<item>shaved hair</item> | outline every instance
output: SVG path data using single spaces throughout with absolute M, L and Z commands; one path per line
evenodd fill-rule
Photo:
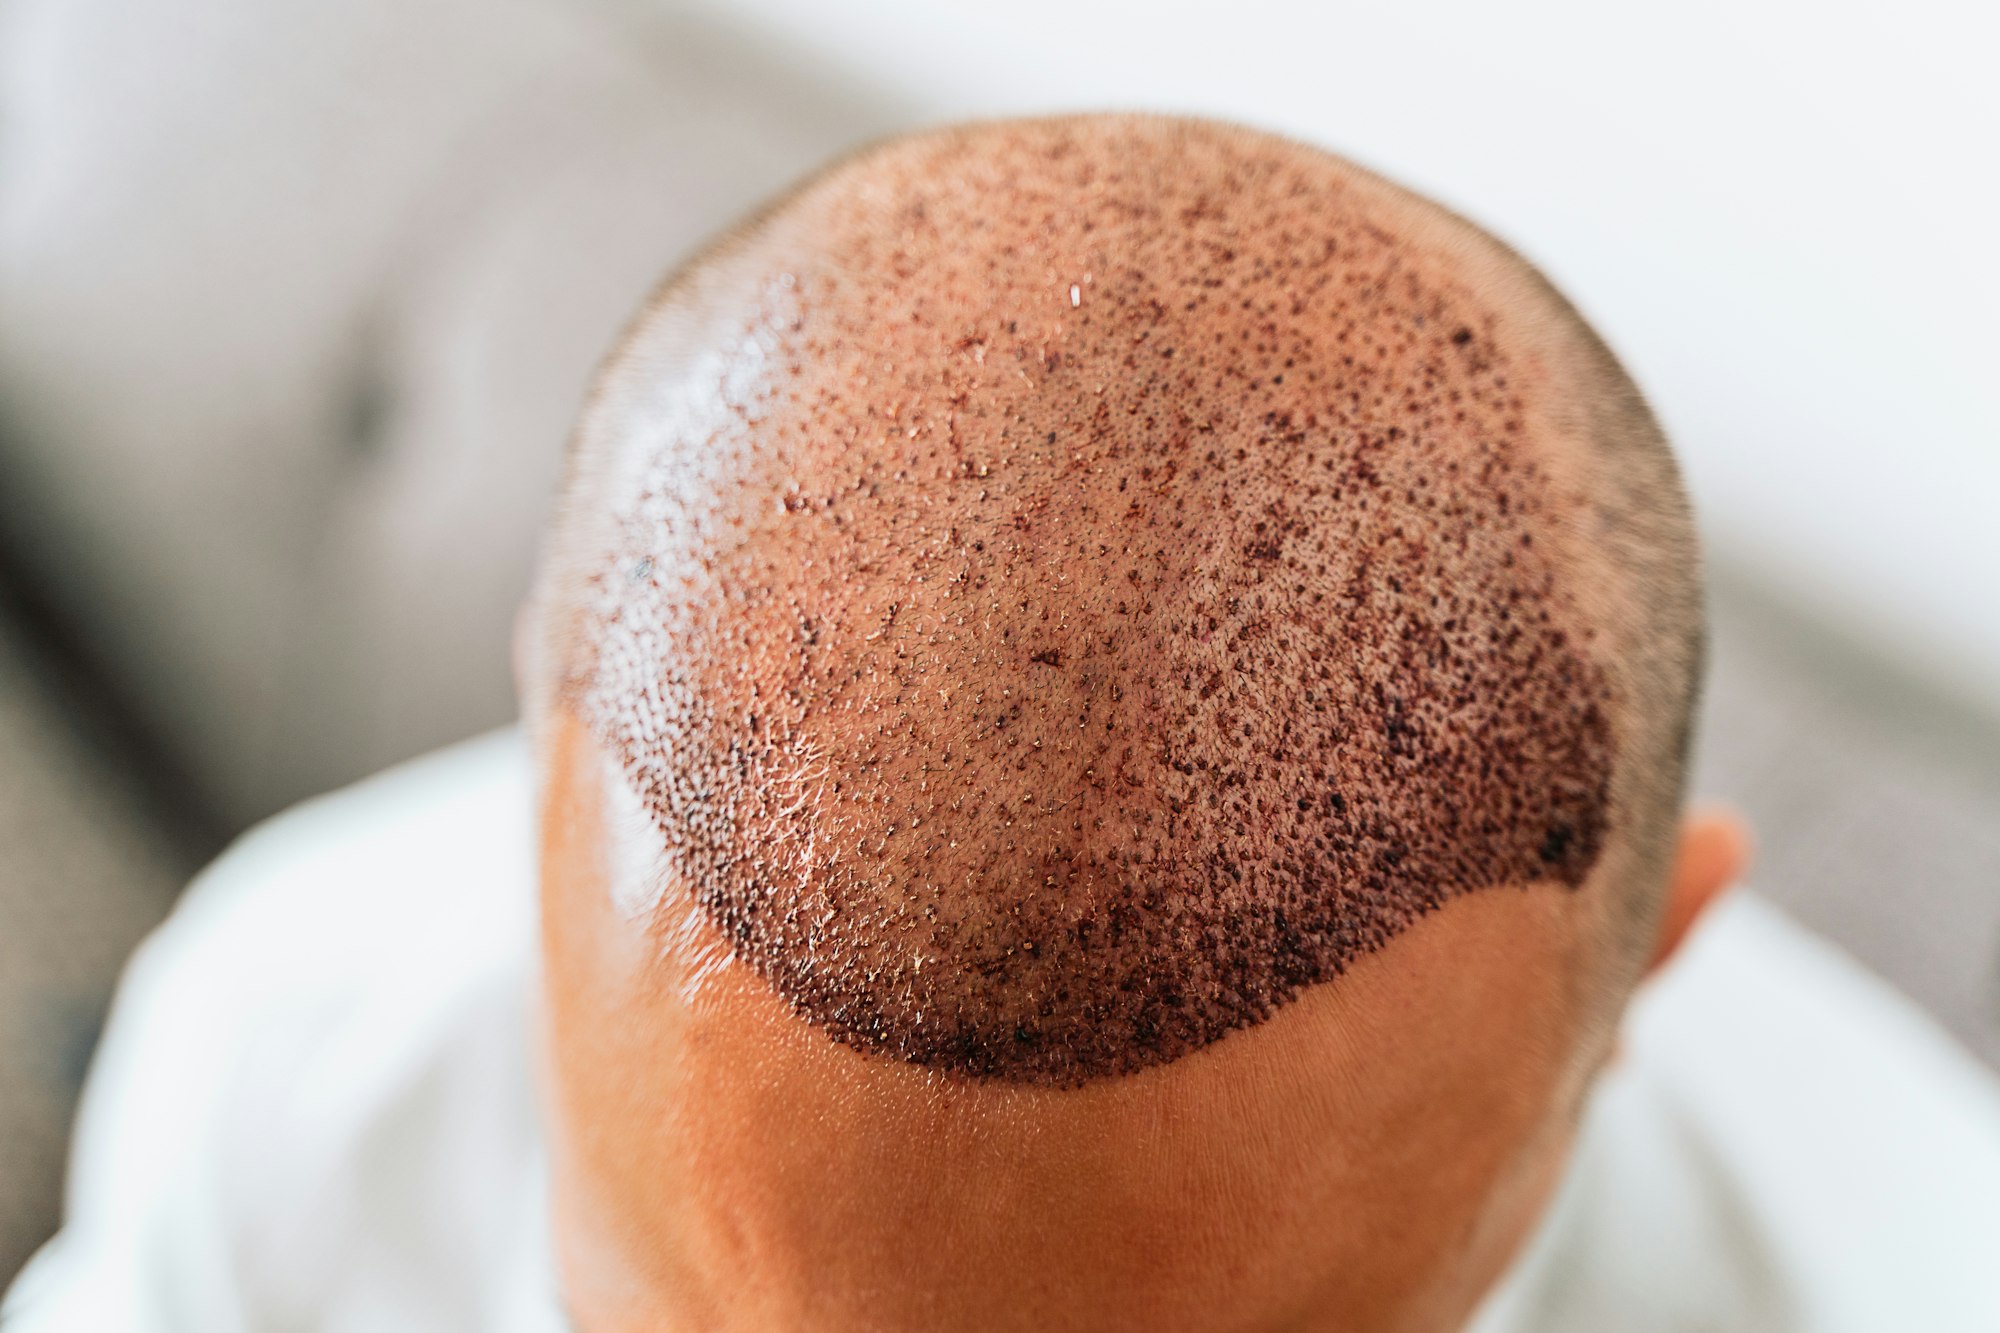
M 1659 905 L 1701 659 L 1700 587 L 1691 521 L 1668 446 L 1630 378 L 1572 309 L 1526 262 L 1469 223 L 1322 150 L 1213 122 L 1121 116 L 988 124 L 897 140 L 836 164 L 670 278 L 609 360 L 576 441 L 538 605 L 552 701 L 587 722 L 622 769 L 663 852 L 652 912 L 691 902 L 800 1017 L 856 1050 L 975 1078 L 1067 1086 L 1163 1064 L 1258 1022 L 1462 894 L 1536 887 L 1617 897 L 1603 971 L 1630 984 Z

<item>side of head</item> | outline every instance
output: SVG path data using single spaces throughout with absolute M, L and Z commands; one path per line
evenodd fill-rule
M 632 329 L 584 418 L 537 602 L 528 700 L 543 751 L 545 936 L 558 1217 L 568 1289 L 592 1333 L 623 1327 L 1424 1327 L 1462 1314 L 1534 1213 L 1652 933 L 1669 860 L 1701 629 L 1690 521 L 1663 440 L 1617 364 L 1533 271 L 1471 226 L 1333 157 L 1249 131 L 1177 120 L 1109 117 L 983 126 L 894 142 L 824 174 L 676 277 Z

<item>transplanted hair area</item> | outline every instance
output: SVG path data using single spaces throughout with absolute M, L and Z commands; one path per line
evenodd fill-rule
M 1108 117 L 987 125 L 899 141 L 838 164 L 716 247 L 664 287 L 609 365 L 579 437 L 547 591 L 564 705 L 589 723 L 624 769 L 664 848 L 655 909 L 663 921 L 690 900 L 802 1019 L 857 1050 L 978 1078 L 1065 1086 L 1171 1061 L 1263 1019 L 1460 894 L 1540 884 L 1584 890 L 1611 846 L 1635 848 L 1620 876 L 1654 880 L 1677 792 L 1701 623 L 1686 511 L 1663 440 L 1618 366 L 1531 269 L 1464 222 L 1326 153 L 1236 128 L 1159 118 Z

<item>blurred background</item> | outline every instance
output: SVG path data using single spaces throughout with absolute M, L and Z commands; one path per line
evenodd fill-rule
M 1331 146 L 1446 201 L 1510 239 L 1565 287 L 1629 363 L 1678 442 L 1711 546 L 1715 640 L 1696 791 L 1745 806 L 1762 832 L 1757 887 L 1906 991 L 1989 1063 L 2000 1064 L 2000 142 L 1992 5 L 1690 0 L 1669 7 L 1570 3 L 1006 3 L 606 0 L 0 0 L 0 1286 L 55 1224 L 68 1117 L 118 966 L 196 868 L 246 825 L 295 801 L 512 716 L 507 637 L 565 437 L 592 366 L 653 280 L 718 226 L 832 154 L 894 130 L 966 116 L 1102 107 L 1195 111 L 1242 120 Z

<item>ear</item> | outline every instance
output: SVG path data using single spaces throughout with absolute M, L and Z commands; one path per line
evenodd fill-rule
M 1745 820 L 1733 810 L 1713 808 L 1693 811 L 1683 821 L 1670 878 L 1666 905 L 1647 972 L 1651 976 L 1673 957 L 1703 912 L 1745 874 L 1751 857 L 1751 836 Z

